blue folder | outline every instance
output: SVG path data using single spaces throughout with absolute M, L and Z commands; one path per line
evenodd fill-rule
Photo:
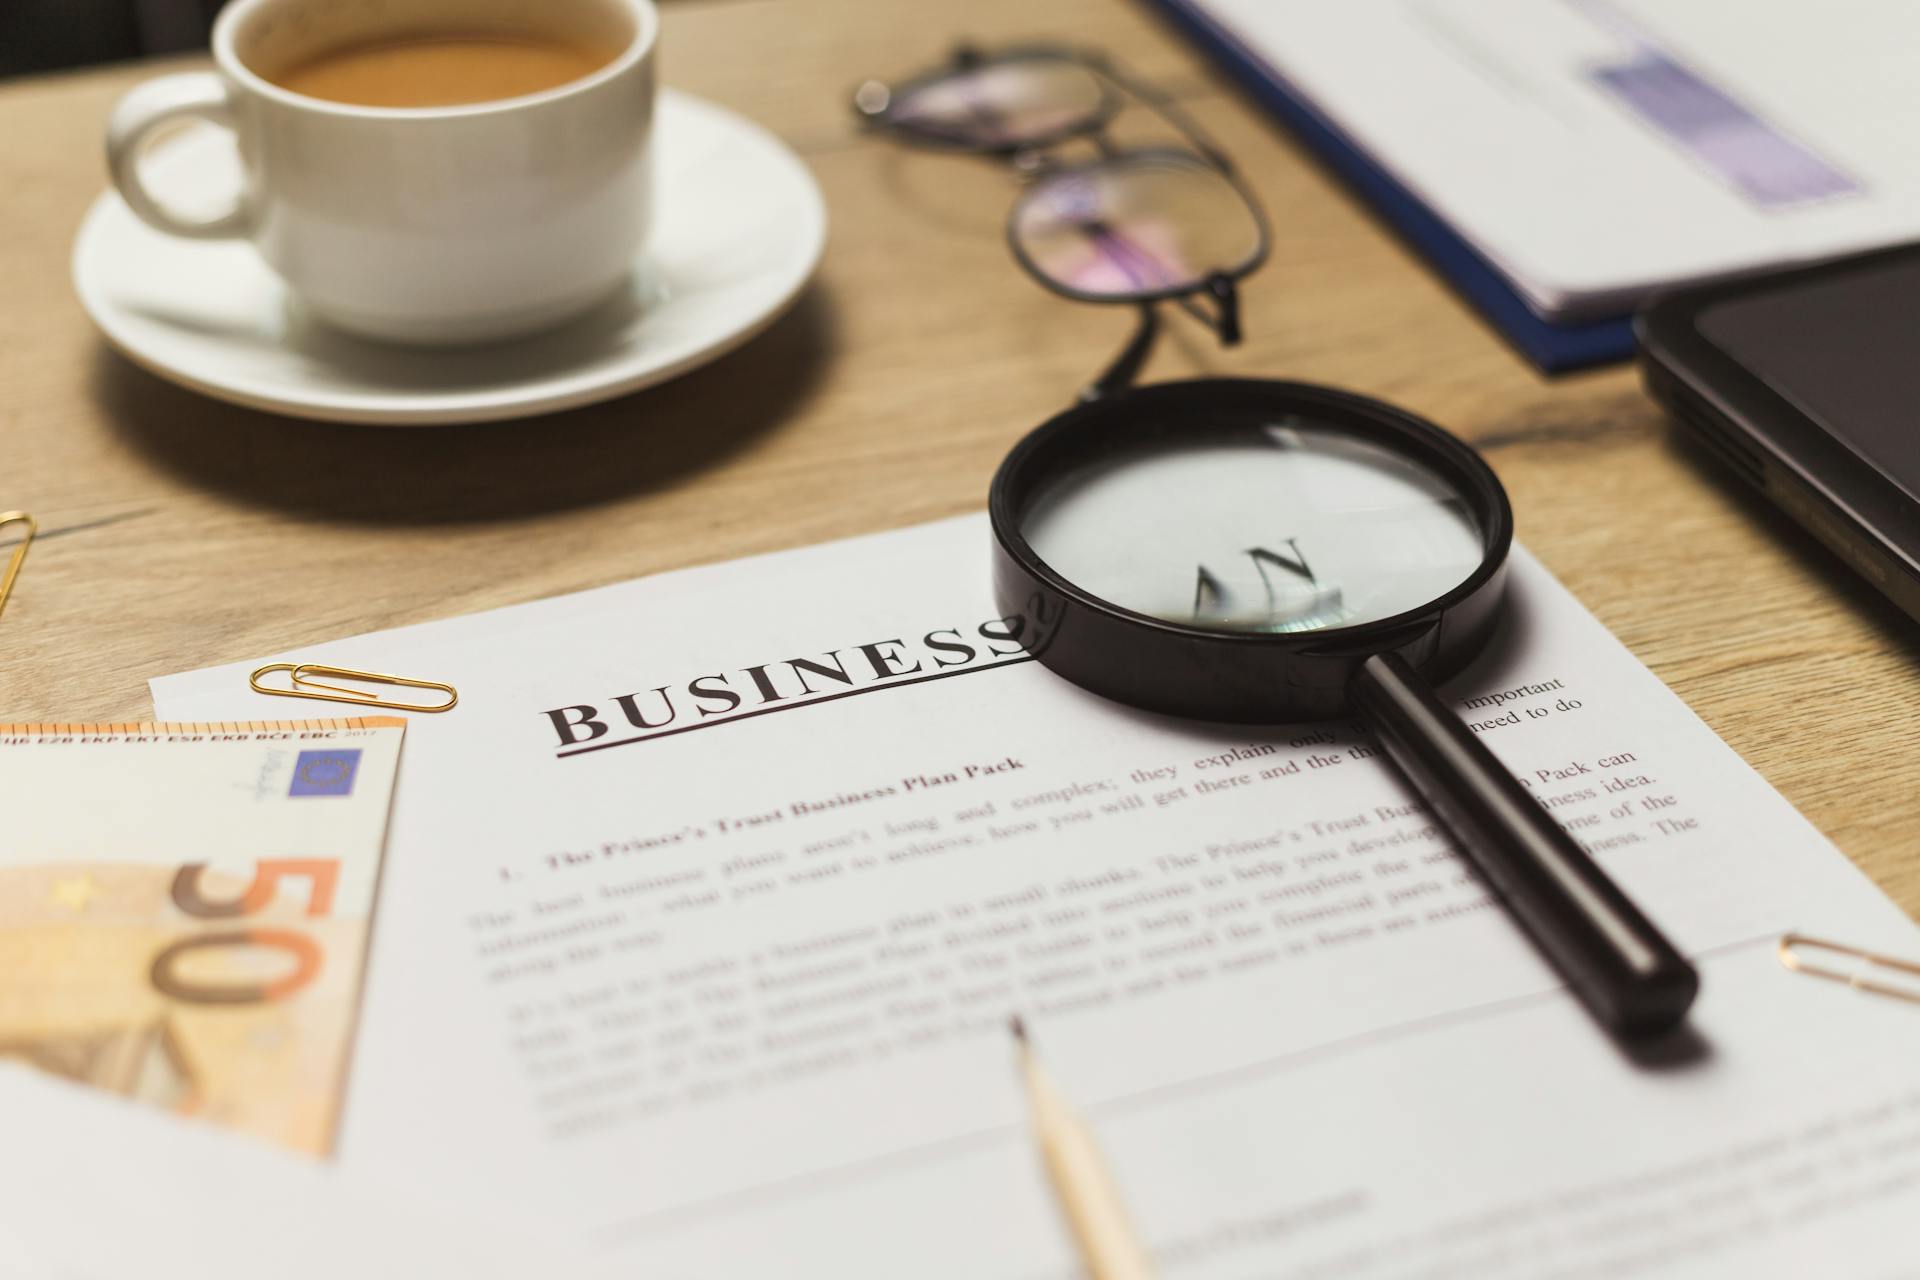
M 1306 97 L 1281 77 L 1273 66 L 1210 16 L 1203 0 L 1148 0 L 1226 69 L 1266 108 L 1282 120 L 1325 164 L 1356 190 L 1528 359 L 1543 371 L 1551 372 L 1626 359 L 1634 352 L 1630 315 L 1569 324 L 1552 323 L 1539 317 L 1494 267 L 1433 210 L 1325 121 Z

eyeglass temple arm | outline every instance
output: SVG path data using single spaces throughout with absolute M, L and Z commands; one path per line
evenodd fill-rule
M 1184 108 L 1177 105 L 1171 97 L 1156 87 L 1132 75 L 1098 53 L 1082 50 L 1077 56 L 1098 74 L 1157 113 L 1183 135 L 1191 146 L 1229 176 L 1235 175 L 1236 168 L 1224 151 Z
M 1131 387 L 1152 350 L 1157 337 L 1159 326 L 1157 311 L 1153 302 L 1139 304 L 1137 326 L 1127 345 L 1103 372 L 1079 393 L 1080 403 L 1090 403 L 1101 400 Z
M 1138 308 L 1139 320 L 1134 333 L 1126 346 L 1103 372 L 1078 395 L 1081 403 L 1098 401 L 1132 386 L 1155 345 L 1159 327 L 1158 313 L 1154 302 L 1142 302 Z M 1213 300 L 1216 310 L 1211 315 L 1190 296 L 1177 299 L 1178 305 L 1217 333 L 1224 346 L 1237 345 L 1242 337 L 1237 291 L 1234 281 L 1224 273 L 1217 273 L 1206 281 L 1206 295 Z
M 1197 321 L 1215 332 L 1224 346 L 1236 346 L 1243 336 L 1236 282 L 1225 273 L 1217 272 L 1205 280 L 1204 294 L 1213 301 L 1214 308 L 1211 313 L 1190 294 L 1175 299 L 1175 304 Z
M 1205 282 L 1204 293 L 1214 303 L 1214 311 L 1211 315 L 1191 296 L 1180 297 L 1177 302 L 1188 314 L 1215 331 L 1224 347 L 1238 345 L 1243 336 L 1236 281 L 1224 272 L 1214 272 Z
M 1237 168 L 1227 154 L 1199 124 L 1193 116 L 1159 88 L 1129 73 L 1098 52 L 1080 49 L 1075 55 L 1099 76 L 1145 105 L 1174 127 L 1196 151 L 1228 178 L 1245 202 L 1258 230 L 1260 245 L 1254 261 L 1264 260 L 1271 237 L 1265 212 L 1256 196 L 1240 179 Z M 1226 338 L 1222 337 L 1230 346 L 1237 338 Z

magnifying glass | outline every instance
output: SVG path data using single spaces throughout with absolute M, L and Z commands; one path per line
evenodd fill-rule
M 1693 967 L 1433 692 L 1480 651 L 1501 618 L 1512 510 L 1496 476 L 1470 447 L 1423 419 L 1371 399 L 1301 383 L 1204 379 L 1139 387 L 1069 409 L 1030 433 L 1002 462 L 988 500 L 996 540 L 995 591 L 1002 610 L 1031 621 L 1035 657 L 1054 672 L 1095 693 L 1145 709 L 1203 720 L 1279 724 L 1356 714 L 1373 728 L 1389 756 L 1550 962 L 1605 1028 L 1626 1039 L 1664 1032 L 1681 1020 L 1699 986 Z

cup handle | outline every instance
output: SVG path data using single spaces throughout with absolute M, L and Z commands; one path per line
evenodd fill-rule
M 107 160 L 114 185 L 134 213 L 150 226 L 173 235 L 197 239 L 219 239 L 245 236 L 252 220 L 239 192 L 228 210 L 211 218 L 187 218 L 169 209 L 149 192 L 138 169 L 147 140 L 158 127 L 177 121 L 200 120 L 233 129 L 231 101 L 224 81 L 212 72 L 195 72 L 164 76 L 142 83 L 123 97 L 110 115 L 106 141 Z

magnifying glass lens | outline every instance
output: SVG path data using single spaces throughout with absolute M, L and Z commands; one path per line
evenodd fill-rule
M 1489 556 L 1487 534 L 1456 487 L 1414 459 L 1336 428 L 1291 419 L 1268 424 L 1170 434 L 1059 472 L 1033 494 L 1022 521 L 1022 535 L 1042 561 L 1081 590 L 1134 613 L 1205 629 L 1278 635 L 1358 625 L 1421 609 L 1469 579 Z

